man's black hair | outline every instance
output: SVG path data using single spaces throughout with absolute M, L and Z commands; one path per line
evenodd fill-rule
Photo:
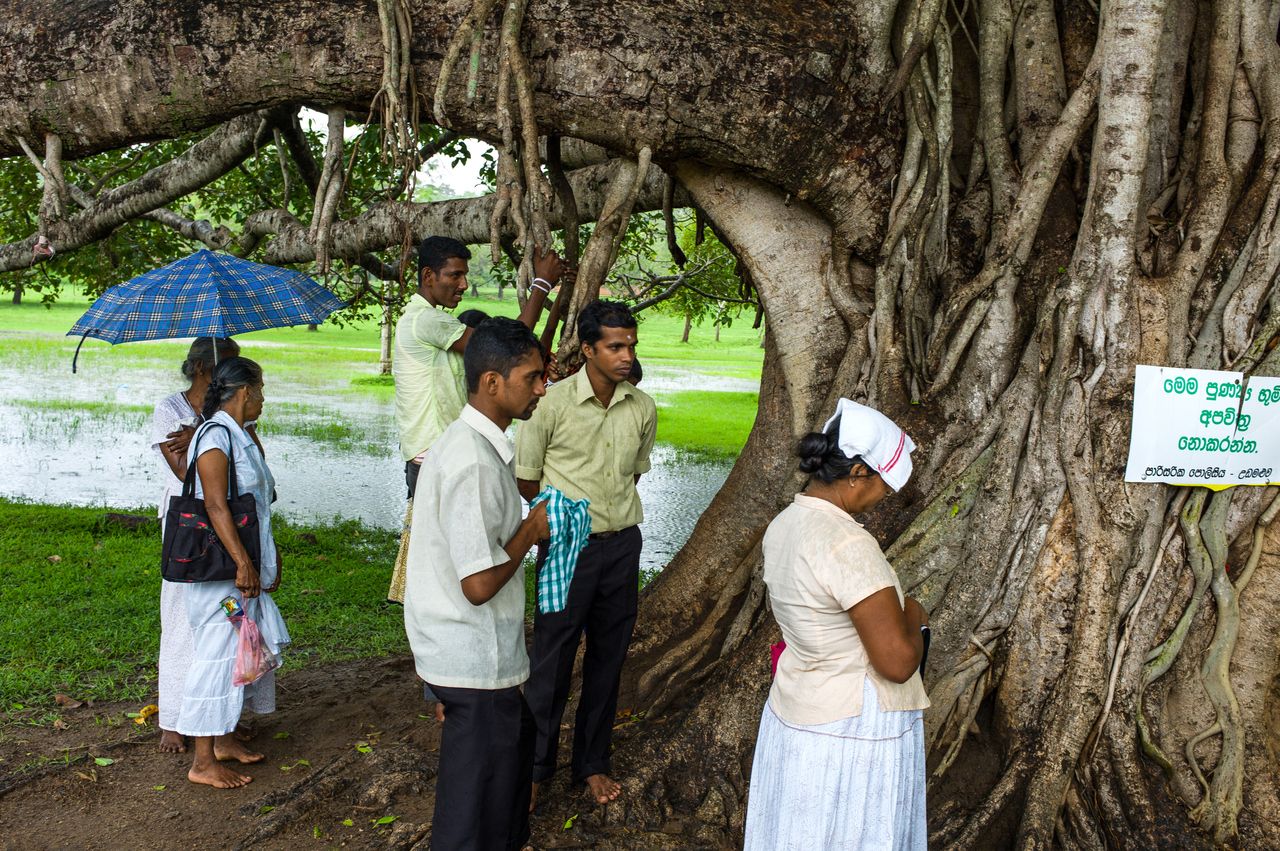
M 475 328 L 463 354 L 466 383 L 469 394 L 478 392 L 480 377 L 487 372 L 497 372 L 505 378 L 509 377 L 511 370 L 531 351 L 541 352 L 539 341 L 531 330 L 517 320 L 501 317 L 488 318 Z
M 593 345 L 603 337 L 602 327 L 637 328 L 637 323 L 629 307 L 620 301 L 597 300 L 588 304 L 579 314 L 577 323 L 579 341 L 584 344 Z
M 428 268 L 438 274 L 450 258 L 457 258 L 467 260 L 471 259 L 471 253 L 465 245 L 456 239 L 440 236 L 432 236 L 423 240 L 419 245 L 418 252 L 419 273 Z
M 465 326 L 473 329 L 479 326 L 481 323 L 490 318 L 489 314 L 481 310 L 472 308 L 462 311 L 457 316 L 458 321 Z

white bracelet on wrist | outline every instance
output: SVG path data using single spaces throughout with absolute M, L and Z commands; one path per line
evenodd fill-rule
M 532 285 L 540 283 L 544 284 L 546 288 L 545 292 L 549 293 L 551 289 L 556 285 L 551 282 L 541 277 L 534 277 Z
M 550 295 L 550 289 L 540 286 L 536 282 L 532 284 L 531 283 L 530 288 L 535 290 L 542 291 L 545 295 Z

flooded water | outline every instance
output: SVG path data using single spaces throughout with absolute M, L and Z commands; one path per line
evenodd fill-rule
M 115 372 L 105 367 L 75 375 L 59 371 L 37 372 L 0 386 L 0 496 L 40 502 L 139 508 L 156 505 L 162 492 L 159 457 L 149 448 L 152 404 L 178 389 L 169 371 L 137 369 Z M 381 528 L 400 528 L 405 504 L 403 468 L 396 446 L 392 399 L 352 393 L 291 395 L 278 384 L 270 388 L 260 430 L 280 497 L 274 509 L 289 519 L 306 523 L 352 517 Z M 645 508 L 643 569 L 660 571 L 686 541 L 696 521 L 725 480 L 732 462 L 695 460 L 661 445 L 654 450 L 652 471 L 643 477 L 638 488 Z M 652 383 L 647 374 L 644 389 L 659 393 L 667 383 L 680 389 L 756 389 L 755 383 L 727 378 L 696 382 L 655 372 Z M 319 440 L 306 435 L 336 426 L 342 431 Z

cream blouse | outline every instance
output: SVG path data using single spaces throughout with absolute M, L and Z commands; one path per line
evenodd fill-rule
M 773 611 L 787 645 L 779 660 L 769 699 L 774 712 L 784 721 L 800 725 L 822 724 L 861 714 L 864 679 L 870 677 L 879 698 L 879 709 L 886 711 L 924 709 L 930 704 L 918 671 L 903 685 L 882 678 L 870 665 L 867 653 L 848 612 L 856 603 L 887 587 L 894 587 L 901 603 L 903 596 L 898 579 L 873 536 L 844 511 L 823 499 L 797 494 L 795 501 L 772 521 L 763 539 L 764 577 Z

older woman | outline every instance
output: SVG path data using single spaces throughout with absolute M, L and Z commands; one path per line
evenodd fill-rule
M 927 843 L 922 711 L 929 704 L 920 676 L 927 617 L 918 602 L 903 595 L 897 577 L 872 535 L 853 519 L 907 483 L 914 443 L 880 412 L 843 399 L 822 433 L 809 433 L 799 445 L 800 470 L 812 476 L 804 491 L 770 525 L 763 540 L 764 576 L 774 614 L 786 643 L 761 721 L 752 770 L 745 833 L 745 849 L 924 849 Z
M 168 396 L 155 406 L 152 423 L 152 448 L 160 458 L 164 488 L 159 507 L 159 516 L 163 524 L 171 496 L 180 493 L 186 470 L 185 456 L 195 428 L 203 419 L 200 413 L 216 361 L 238 356 L 240 347 L 232 340 L 201 337 L 193 342 L 181 367 L 182 376 L 189 381 L 189 386 Z M 160 599 L 161 633 L 158 670 L 159 682 L 158 720 L 161 731 L 160 751 L 180 753 L 186 750 L 183 737 L 175 731 L 187 670 L 191 662 L 192 640 L 185 605 L 185 583 L 162 582 Z
M 279 611 L 269 593 L 278 586 L 280 561 L 271 532 L 271 501 L 274 482 L 261 451 L 243 426 L 259 417 L 263 404 L 262 368 L 248 358 L 236 357 L 221 362 L 213 371 L 202 410 L 205 420 L 192 439 L 188 457 L 197 469 L 195 496 L 203 499 L 212 528 L 238 568 L 235 580 L 190 583 L 186 589 L 186 610 L 193 633 L 193 660 L 187 675 L 176 732 L 194 739 L 194 758 L 188 776 L 192 782 L 230 789 L 247 784 L 253 778 L 220 764 L 223 759 L 247 764 L 262 760 L 262 755 L 248 751 L 232 734 L 246 702 L 255 713 L 269 713 L 275 710 L 275 681 L 270 673 L 248 686 L 232 685 L 237 632 L 219 601 L 228 596 L 238 599 L 248 617 L 255 621 L 269 650 L 278 657 L 281 648 L 291 640 Z M 254 494 L 260 535 L 260 560 L 256 566 L 238 539 L 227 500 L 230 464 L 235 464 L 238 490 Z

